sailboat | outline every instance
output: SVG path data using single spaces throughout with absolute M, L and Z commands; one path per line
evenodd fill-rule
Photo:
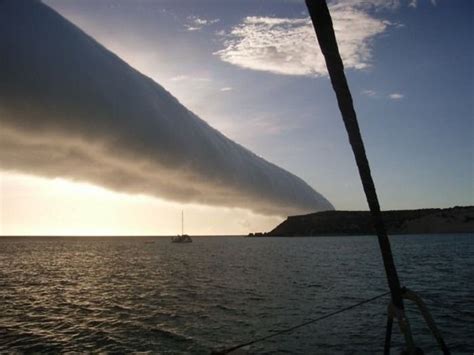
M 181 235 L 178 235 L 172 238 L 171 242 L 174 243 L 191 243 L 192 241 L 191 237 L 189 235 L 185 234 L 184 233 L 184 213 L 182 210 L 181 227 L 182 225 Z

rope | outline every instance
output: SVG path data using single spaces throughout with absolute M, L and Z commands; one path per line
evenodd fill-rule
M 379 203 L 375 186 L 366 154 L 350 90 L 345 75 L 343 62 L 340 55 L 329 10 L 325 0 L 305 0 L 314 27 L 321 51 L 325 59 L 330 79 L 334 90 L 342 117 L 354 155 L 365 194 L 369 206 L 381 251 L 388 282 L 392 295 L 392 301 L 399 309 L 403 310 L 403 303 L 400 284 L 393 258 L 390 244 L 382 217 Z
M 372 176 L 352 99 L 351 94 L 344 71 L 344 66 L 339 51 L 331 17 L 326 0 L 305 0 L 315 30 L 320 49 L 324 57 L 333 89 L 335 93 L 340 111 L 354 155 L 363 187 L 370 210 L 374 226 L 378 239 L 388 283 L 391 293 L 392 302 L 399 311 L 400 330 L 404 336 L 408 352 L 413 354 L 415 347 L 408 320 L 405 315 L 401 287 L 393 257 L 390 243 L 382 216 L 375 186 Z
M 373 301 L 387 295 L 391 293 L 389 291 L 373 297 L 349 306 L 327 314 L 317 318 L 313 319 L 307 321 L 291 327 L 273 333 L 253 340 L 221 350 L 213 351 L 212 354 L 215 355 L 222 355 L 227 354 L 236 350 L 268 339 L 282 334 L 289 333 L 295 330 L 316 322 L 326 319 L 330 317 L 352 309 L 362 305 Z

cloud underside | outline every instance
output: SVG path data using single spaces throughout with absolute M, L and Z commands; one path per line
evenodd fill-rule
M 319 48 L 311 21 L 309 17 L 298 18 L 246 17 L 241 24 L 234 27 L 224 38 L 224 48 L 214 53 L 223 61 L 245 68 L 282 74 L 293 75 L 318 76 L 327 74 L 324 58 Z M 331 5 L 331 12 L 340 52 L 346 68 L 357 69 L 363 69 L 370 66 L 372 57 L 371 44 L 374 37 L 387 29 L 388 22 L 371 17 L 364 8 L 357 8 L 350 0 Z
M 147 194 L 170 200 L 250 209 L 258 213 L 282 215 L 332 209 L 332 205 L 322 196 L 296 176 L 266 161 L 227 138 L 184 107 L 169 93 L 159 85 L 135 70 L 40 2 L 0 1 L 0 70 L 2 77 L 0 84 L 0 165 L 2 169 L 90 182 L 123 192 Z

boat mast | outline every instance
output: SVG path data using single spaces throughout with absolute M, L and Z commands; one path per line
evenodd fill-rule
M 181 220 L 182 224 L 181 222 L 182 227 L 182 231 L 181 235 L 184 235 L 184 212 L 182 209 L 182 218 Z

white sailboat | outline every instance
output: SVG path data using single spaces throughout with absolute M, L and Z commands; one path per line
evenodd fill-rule
M 172 238 L 172 243 L 191 243 L 192 241 L 191 237 L 189 235 L 185 234 L 184 233 L 184 211 L 182 211 L 181 225 L 182 227 L 181 235 L 178 235 Z

